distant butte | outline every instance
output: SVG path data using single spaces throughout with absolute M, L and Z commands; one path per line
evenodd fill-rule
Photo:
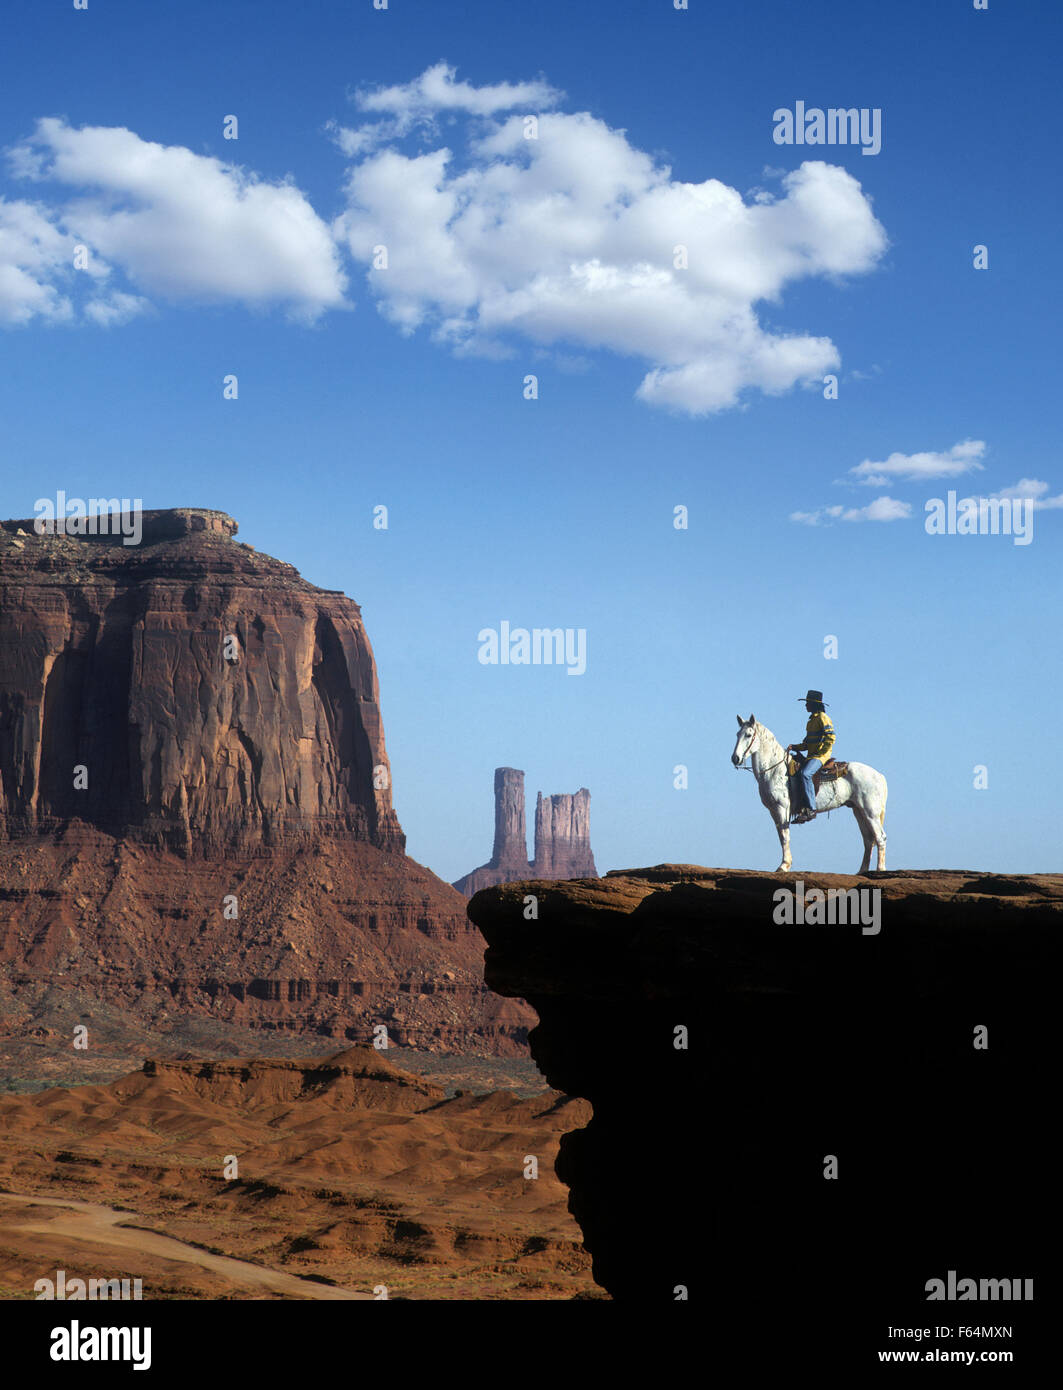
M 483 888 L 526 879 L 556 880 L 597 877 L 589 830 L 590 791 L 584 788 L 573 794 L 537 795 L 534 860 L 528 861 L 525 810 L 524 771 L 504 767 L 495 769 L 495 836 L 492 856 L 489 862 L 454 882 L 453 887 L 470 897 Z

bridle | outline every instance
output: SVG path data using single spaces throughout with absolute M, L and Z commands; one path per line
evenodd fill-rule
M 746 770 L 753 773 L 754 771 L 751 766 L 746 766 L 745 758 L 751 756 L 752 748 L 752 744 L 756 737 L 756 734 L 746 753 L 738 764 L 733 764 L 736 770 Z M 761 771 L 766 773 L 785 763 L 787 759 L 787 753 L 784 749 L 783 758 Z

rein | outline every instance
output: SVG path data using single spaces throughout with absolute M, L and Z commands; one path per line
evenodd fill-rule
M 784 757 L 768 767 L 761 770 L 766 773 L 783 764 L 786 760 L 786 756 L 784 753 Z M 736 766 L 736 770 L 746 770 L 752 773 L 754 772 L 751 766 L 747 766 L 744 761 Z
M 783 755 L 776 763 L 762 769 L 762 773 L 767 773 L 773 770 L 777 767 L 786 763 L 788 755 L 785 749 Z M 746 766 L 744 757 L 740 764 L 735 765 L 736 770 L 746 770 L 753 773 L 754 771 L 751 766 Z M 745 755 L 751 758 L 751 750 Z

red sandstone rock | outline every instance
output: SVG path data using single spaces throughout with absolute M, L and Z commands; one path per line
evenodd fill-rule
M 535 855 L 532 877 L 563 880 L 598 876 L 590 844 L 589 828 L 590 792 L 585 787 L 573 794 L 559 794 L 544 798 L 540 792 L 537 799 L 535 827 Z
M 153 1037 L 179 1037 L 181 1019 L 228 1029 L 278 1029 L 366 1041 L 382 1022 L 394 1042 L 447 1050 L 518 1051 L 533 1017 L 524 1005 L 500 1004 L 482 986 L 482 944 L 459 894 L 403 853 L 405 841 L 392 803 L 374 660 L 357 603 L 309 584 L 290 566 L 235 541 L 236 522 L 219 511 L 143 512 L 143 544 L 128 547 L 112 536 L 35 535 L 32 521 L 0 523 L 0 1017 L 15 1040 L 34 1028 L 69 1050 L 71 1025 L 95 1002 L 114 1045 L 141 1053 Z M 78 766 L 88 774 L 84 790 L 74 786 Z
M 73 817 L 113 832 L 194 853 L 343 834 L 388 850 L 403 850 L 404 838 L 392 805 L 373 656 L 357 605 L 342 594 L 316 589 L 288 565 L 235 542 L 236 522 L 222 513 L 187 509 L 144 514 L 143 544 L 128 547 L 112 536 L 35 535 L 32 522 L 6 522 L 0 531 L 0 835 L 15 836 L 60 827 Z M 86 787 L 75 788 L 75 769 L 81 766 Z
M 495 834 L 492 856 L 489 862 L 455 882 L 453 886 L 460 892 L 470 896 L 484 887 L 521 880 L 532 876 L 527 854 L 524 771 L 500 766 L 495 771 L 494 787 L 495 803 Z

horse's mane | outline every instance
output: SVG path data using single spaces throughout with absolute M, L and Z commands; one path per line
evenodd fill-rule
M 756 720 L 754 722 L 760 737 L 765 736 L 776 744 L 781 751 L 782 745 L 772 731 L 764 724 L 760 721 Z

